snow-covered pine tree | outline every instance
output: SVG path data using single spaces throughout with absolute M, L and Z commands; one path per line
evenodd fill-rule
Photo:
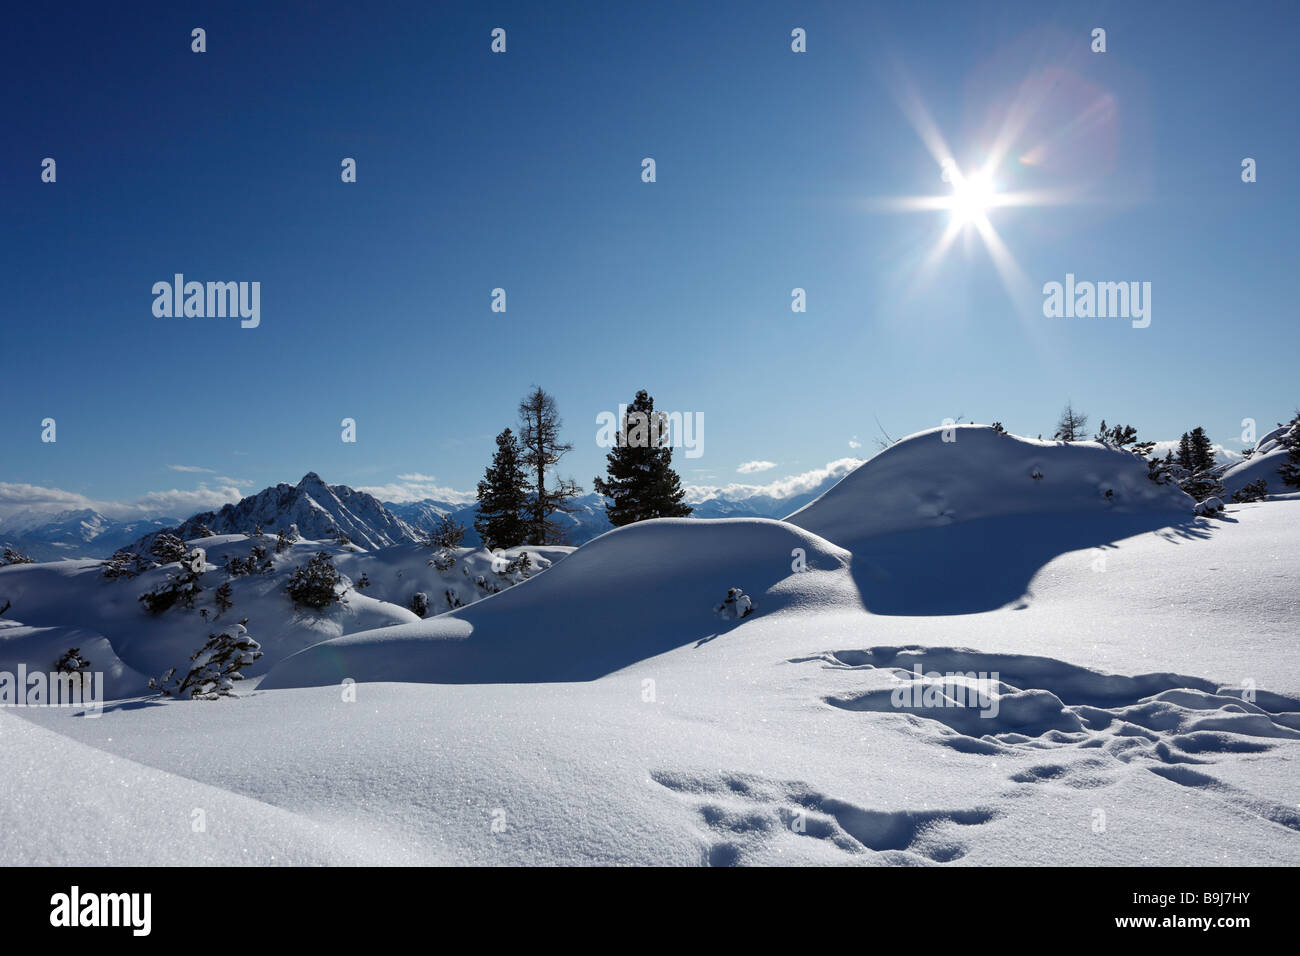
M 184 609 L 193 609 L 195 600 L 202 591 L 199 581 L 205 565 L 202 550 L 196 548 L 181 556 L 178 569 L 169 573 L 164 583 L 139 596 L 138 600 L 143 603 L 148 611 L 153 614 L 160 614 L 179 603 Z
M 82 673 L 88 671 L 91 665 L 90 660 L 82 656 L 79 648 L 73 647 L 65 651 L 55 663 L 53 670 L 58 673 Z
M 1232 503 L 1250 503 L 1264 500 L 1268 494 L 1267 479 L 1259 479 L 1248 483 L 1232 494 L 1231 499 Z
M 139 554 L 124 549 L 116 552 L 104 562 L 103 576 L 108 579 L 113 580 L 120 578 L 130 579 L 156 566 L 154 562 Z
M 665 414 L 654 410 L 653 398 L 643 389 L 637 392 L 634 401 L 627 409 L 617 437 L 617 445 L 606 455 L 608 480 L 597 477 L 594 481 L 595 491 L 607 499 L 605 510 L 610 522 L 617 527 L 643 520 L 662 517 L 682 517 L 691 514 L 691 507 L 681 502 L 685 493 L 671 464 L 672 447 Z
M 191 665 L 183 679 L 175 679 L 176 669 L 172 668 L 161 677 L 149 680 L 149 688 L 158 690 L 165 695 L 185 699 L 215 700 L 227 696 L 234 696 L 232 692 L 234 682 L 245 679 L 240 669 L 253 663 L 263 655 L 259 644 L 248 636 L 244 620 L 219 634 L 210 634 L 208 640 L 190 659 Z
M 34 560 L 22 552 L 11 547 L 6 547 L 4 551 L 4 558 L 0 562 L 0 566 L 27 564 L 35 563 Z
M 160 563 L 165 564 L 181 561 L 184 557 L 187 551 L 185 543 L 178 537 L 167 532 L 159 532 L 149 546 L 149 551 Z
M 477 485 L 478 513 L 473 524 L 486 548 L 511 548 L 524 543 L 528 529 L 523 515 L 527 503 L 527 476 L 523 468 L 522 451 L 511 429 L 507 428 L 496 437 L 497 450 L 482 480 Z
M 291 574 L 286 586 L 287 593 L 294 602 L 318 610 L 323 609 L 333 603 L 344 603 L 338 592 L 342 577 L 334 566 L 332 556 L 322 550 L 312 557 L 306 566 L 297 566 Z
M 1088 418 L 1087 414 L 1075 412 L 1071 402 L 1067 402 L 1058 421 L 1056 431 L 1053 436 L 1055 440 L 1070 442 L 1082 440 L 1085 434 Z
M 1193 455 L 1191 448 L 1190 435 L 1185 432 L 1180 438 L 1176 457 L 1176 461 L 1179 466 L 1190 473 L 1195 471 Z
M 424 592 L 416 592 L 412 597 L 410 604 L 410 610 L 421 618 L 425 618 L 429 610 L 429 602 L 428 595 Z

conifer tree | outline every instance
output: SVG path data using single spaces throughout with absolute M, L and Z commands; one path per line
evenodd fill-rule
M 614 449 L 607 454 L 608 481 L 597 477 L 594 481 L 595 490 L 608 499 L 605 509 L 610 522 L 616 527 L 651 518 L 687 516 L 693 510 L 682 502 L 685 493 L 678 476 L 671 466 L 671 437 L 667 428 L 668 416 L 654 410 L 653 399 L 645 390 L 640 390 L 626 412 Z
M 553 397 L 538 386 L 519 403 L 521 426 L 519 441 L 524 465 L 535 479 L 528 502 L 527 543 L 540 545 L 563 542 L 563 531 L 551 518 L 552 514 L 569 512 L 568 501 L 581 493 L 581 488 L 569 479 L 561 479 L 552 487 L 546 486 L 547 471 L 572 449 L 572 445 L 558 439 L 562 423 Z
M 497 450 L 477 489 L 478 513 L 474 521 L 474 526 L 485 546 L 491 548 L 510 548 L 524 543 L 528 530 L 524 515 L 528 501 L 527 488 L 527 476 L 523 468 L 521 449 L 515 436 L 509 427 L 496 437 Z
M 1085 435 L 1088 417 L 1085 413 L 1078 413 L 1073 409 L 1072 403 L 1068 402 L 1061 414 L 1054 437 L 1055 440 L 1070 442 L 1082 440 Z
M 1202 427 L 1198 426 L 1189 433 L 1189 447 L 1192 472 L 1201 472 L 1213 467 L 1216 463 L 1214 451 L 1210 440 Z
M 1285 485 L 1294 488 L 1300 488 L 1300 412 L 1290 423 L 1290 429 L 1280 437 L 1279 443 L 1287 449 L 1287 460 L 1279 466 L 1278 471 Z

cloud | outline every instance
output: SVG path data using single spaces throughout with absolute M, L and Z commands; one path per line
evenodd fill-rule
M 862 447 L 862 443 L 857 440 L 857 436 L 855 434 L 848 442 L 849 447 L 853 449 L 857 449 Z
M 404 503 L 428 499 L 460 505 L 469 505 L 478 499 L 476 493 L 461 491 L 437 485 L 435 477 L 416 474 L 397 475 L 399 482 L 373 486 L 358 486 L 356 490 L 368 493 L 383 502 Z
M 769 470 L 776 467 L 776 463 L 764 460 L 756 460 L 745 462 L 738 466 L 737 472 L 741 474 L 751 474 Z
M 738 499 L 762 495 L 780 499 L 787 498 L 815 490 L 831 477 L 837 480 L 864 463 L 864 459 L 844 458 L 829 463 L 823 467 L 761 485 L 752 485 L 733 483 L 723 486 L 686 485 L 685 503 L 695 504 L 721 496 Z
M 25 526 L 45 520 L 61 511 L 90 509 L 116 520 L 124 520 L 167 516 L 185 518 L 195 513 L 214 509 L 243 497 L 239 489 L 232 484 L 213 487 L 203 484 L 193 490 L 168 489 L 149 492 L 135 499 L 126 501 L 97 500 L 81 494 L 60 489 L 28 484 L 0 482 L 0 520 L 17 519 L 17 523 Z
M 185 465 L 166 465 L 169 470 L 188 473 L 213 473 L 213 469 L 204 468 L 199 466 Z

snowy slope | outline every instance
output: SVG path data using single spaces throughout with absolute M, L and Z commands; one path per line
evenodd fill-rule
M 952 445 L 927 432 L 898 443 L 785 522 L 756 519 L 651 521 L 605 534 L 532 579 L 466 608 L 428 620 L 351 621 L 306 648 L 286 632 L 256 689 L 236 702 L 123 701 L 92 721 L 49 709 L 0 714 L 0 736 L 16 758 L 0 784 L 0 807 L 23 808 L 0 838 L 0 862 L 36 860 L 49 840 L 59 861 L 97 862 L 109 846 L 116 862 L 229 861 L 222 847 L 130 838 L 144 826 L 137 805 L 166 820 L 217 804 L 228 835 L 277 848 L 278 860 L 344 861 L 373 849 L 393 862 L 705 864 L 1079 864 L 1290 865 L 1300 863 L 1295 767 L 1300 755 L 1300 598 L 1300 499 L 1229 507 L 1222 519 L 1195 517 L 1184 495 L 1151 485 L 1136 458 L 1095 445 L 1056 446 L 962 428 Z M 337 556 L 399 601 L 423 569 L 400 548 Z M 25 581 L 27 606 L 53 586 L 53 565 L 0 569 L 0 589 Z M 63 620 L 93 588 L 69 561 L 63 588 Z M 713 612 L 731 587 L 743 588 L 756 610 L 739 621 Z M 104 829 L 97 842 L 59 837 L 59 823 L 81 814 Z M 69 789 L 52 782 L 49 761 L 84 761 L 88 773 Z M 124 802 L 113 780 L 146 782 L 159 796 Z M 974 686 L 988 694 L 983 706 L 952 706 Z
M 588 680 L 683 644 L 711 640 L 732 627 L 713 612 L 732 586 L 744 589 L 764 615 L 791 614 L 806 606 L 859 606 L 847 573 L 848 553 L 792 526 L 766 519 L 697 520 L 661 519 L 619 528 L 585 545 L 553 569 L 483 603 L 417 624 L 382 629 L 318 645 L 283 662 L 262 683 L 267 688 L 338 683 L 342 679 L 465 682 Z M 798 575 L 791 571 L 794 549 L 802 549 L 809 570 Z
M 469 605 L 545 569 L 568 554 L 570 548 L 513 548 L 496 554 L 465 548 L 455 550 L 456 563 L 443 572 L 432 566 L 433 552 L 422 545 L 401 545 L 372 552 L 328 542 L 301 540 L 277 555 L 274 536 L 219 535 L 188 542 L 206 553 L 206 569 L 198 581 L 203 589 L 192 610 L 177 606 L 157 615 L 147 613 L 138 596 L 163 584 L 178 568 L 174 562 L 131 578 L 105 579 L 100 561 L 65 561 L 0 567 L 0 604 L 13 604 L 3 620 L 39 629 L 44 643 L 20 645 L 32 651 L 31 663 L 47 670 L 62 651 L 91 635 L 111 646 L 83 648 L 97 669 L 119 659 L 125 663 L 121 681 L 136 680 L 129 686 L 114 685 L 114 693 L 143 693 L 145 680 L 184 663 L 211 632 L 246 617 L 251 636 L 261 644 L 264 656 L 244 672 L 251 678 L 264 672 L 281 659 L 307 646 L 354 631 L 421 620 L 410 608 L 416 592 L 427 594 L 431 614 L 450 609 L 449 595 L 456 606 Z M 347 588 L 345 603 L 317 611 L 296 606 L 284 590 L 290 574 L 320 551 L 331 554 Z M 265 548 L 272 567 L 269 573 L 231 576 L 222 568 L 232 556 L 244 560 L 257 545 Z M 215 603 L 215 590 L 227 580 L 231 585 L 233 607 L 221 615 Z M 503 572 L 502 565 L 526 552 L 530 558 L 531 570 Z M 5 631 L 0 631 L 0 665 L 23 655 L 16 650 L 5 653 Z M 364 574 L 371 584 L 361 592 L 354 588 Z
M 1220 478 L 1228 496 L 1254 481 L 1265 480 L 1269 495 L 1298 494 L 1300 489 L 1286 485 L 1278 471 L 1279 467 L 1288 461 L 1287 448 L 1280 440 L 1296 426 L 1284 425 L 1262 436 L 1254 447 L 1254 453 L 1249 459 L 1233 464 L 1224 471 Z
M 841 543 L 899 531 L 942 527 L 958 522 L 1008 515 L 1051 514 L 1135 514 L 1155 512 L 1190 512 L 1194 502 L 1180 490 L 1148 481 L 1146 463 L 1135 455 L 1095 443 L 1041 441 L 1000 433 L 987 426 L 964 425 L 923 431 L 893 445 L 865 463 L 816 500 L 788 516 L 787 521 Z

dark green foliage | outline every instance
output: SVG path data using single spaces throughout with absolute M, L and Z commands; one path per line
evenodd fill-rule
M 608 481 L 597 477 L 594 482 L 595 490 L 607 499 L 604 510 L 615 527 L 653 518 L 688 516 L 693 509 L 681 502 L 684 494 L 679 477 L 671 466 L 671 437 L 666 426 L 668 416 L 654 410 L 653 399 L 645 390 L 640 390 L 627 410 L 618 435 L 616 447 L 607 454 Z
M 1267 480 L 1259 479 L 1245 485 L 1233 493 L 1231 500 L 1235 503 L 1248 503 L 1261 501 L 1268 496 Z
M 323 609 L 334 603 L 343 603 L 338 591 L 342 579 L 334 565 L 332 557 L 326 552 L 322 551 L 311 558 L 307 565 L 295 567 L 286 586 L 286 591 L 291 599 L 297 604 L 319 610 Z
M 479 504 L 474 526 L 486 548 L 509 548 L 523 544 L 529 530 L 523 514 L 528 503 L 527 476 L 523 467 L 521 448 L 511 429 L 507 428 L 496 437 L 497 450 L 483 480 L 478 483 L 477 494 Z
M 232 695 L 233 682 L 245 679 L 241 669 L 263 656 L 259 644 L 247 636 L 246 619 L 219 635 L 210 634 L 206 643 L 190 657 L 191 665 L 182 679 L 176 680 L 176 668 L 172 668 L 159 678 L 149 680 L 149 687 L 169 696 L 185 699 L 214 700 Z
M 157 535 L 149 546 L 150 553 L 162 564 L 166 564 L 181 561 L 186 553 L 186 545 L 181 539 L 169 533 L 163 532 Z

